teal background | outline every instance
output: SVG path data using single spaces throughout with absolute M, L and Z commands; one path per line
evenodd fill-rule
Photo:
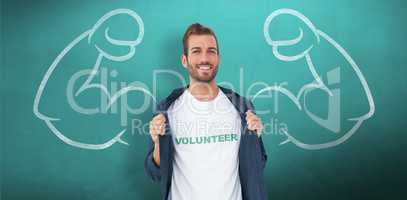
M 130 145 L 115 144 L 104 150 L 91 150 L 81 149 L 65 144 L 50 131 L 44 122 L 33 114 L 34 97 L 44 74 L 58 54 L 77 36 L 91 27 L 105 13 L 118 8 L 128 8 L 138 13 L 144 22 L 145 33 L 142 43 L 137 46 L 135 56 L 129 60 L 118 64 L 107 62 L 101 64 L 109 70 L 117 70 L 118 76 L 110 80 L 118 82 L 140 81 L 153 89 L 153 70 L 174 70 L 187 77 L 179 59 L 182 52 L 182 35 L 189 24 L 199 22 L 214 29 L 218 37 L 222 60 L 217 78 L 218 82 L 228 81 L 236 91 L 246 96 L 252 95 L 262 87 L 247 90 L 253 83 L 261 81 L 271 85 L 285 81 L 289 82 L 287 87 L 295 91 L 310 79 L 303 61 L 285 63 L 275 58 L 263 35 L 263 25 L 267 15 L 280 8 L 289 8 L 297 10 L 309 18 L 314 24 L 341 44 L 358 64 L 372 91 L 376 107 L 375 115 L 366 121 L 356 133 L 344 143 L 334 147 L 315 151 L 301 149 L 293 144 L 277 145 L 285 139 L 279 134 L 265 133 L 263 137 L 269 159 L 265 171 L 265 183 L 271 199 L 403 199 L 406 178 L 405 143 L 407 105 L 406 57 L 405 52 L 407 29 L 405 22 L 407 3 L 401 0 L 381 1 L 377 0 L 363 1 L 342 0 L 338 1 L 308 0 L 228 1 L 211 0 L 201 1 L 101 1 L 91 0 L 87 1 L 1 1 L 1 193 L 1 199 L 159 199 L 159 185 L 151 182 L 144 172 L 144 162 L 149 136 L 141 131 L 127 132 L 123 137 Z M 88 143 L 100 143 L 111 138 L 120 120 L 120 114 L 79 115 L 66 106 L 65 88 L 66 82 L 77 69 L 82 69 L 94 63 L 96 52 L 83 42 L 66 60 L 52 79 L 43 102 L 47 113 L 63 115 L 64 120 L 59 125 L 71 138 Z M 347 113 L 358 115 L 366 111 L 367 104 L 357 80 L 341 58 L 324 43 L 313 54 L 320 65 L 329 67 L 320 70 L 324 73 L 337 64 L 345 66 L 341 73 L 341 117 L 345 129 L 351 126 L 347 120 Z M 282 97 L 278 114 L 260 114 L 264 123 L 276 119 L 285 124 L 295 136 L 309 143 L 316 143 L 333 140 L 342 134 L 326 133 Z M 276 29 L 271 30 L 277 37 L 290 38 L 297 37 L 299 21 L 291 18 L 282 18 Z M 110 22 L 113 36 L 133 39 L 138 30 L 125 18 Z M 171 75 L 160 75 L 155 98 L 162 99 L 174 88 L 183 84 Z M 139 115 L 128 114 L 128 128 L 132 119 L 139 119 L 145 124 L 150 120 L 153 107 L 151 103 L 148 110 Z M 92 91 L 78 99 L 83 105 L 98 105 L 96 91 Z M 141 106 L 143 97 L 139 92 L 128 95 L 128 103 L 132 108 Z M 292 53 L 313 42 L 308 30 L 304 29 L 305 43 L 297 49 L 286 49 L 287 53 Z M 257 109 L 269 109 L 273 107 L 269 100 L 262 99 L 254 102 Z M 127 50 L 103 44 L 103 32 L 95 38 L 116 54 Z M 316 93 L 314 106 L 325 105 L 326 95 Z

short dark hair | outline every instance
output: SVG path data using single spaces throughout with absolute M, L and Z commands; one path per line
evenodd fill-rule
M 188 56 L 188 40 L 191 35 L 212 35 L 215 39 L 217 48 L 217 52 L 219 56 L 219 47 L 217 38 L 214 32 L 208 27 L 206 27 L 202 25 L 199 23 L 194 23 L 189 26 L 184 34 L 183 39 L 183 51 L 184 55 Z

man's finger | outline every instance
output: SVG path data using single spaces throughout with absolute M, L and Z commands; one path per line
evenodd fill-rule
M 257 117 L 251 117 L 247 118 L 248 123 L 250 120 L 250 122 L 254 122 L 261 121 L 261 119 Z
M 159 127 L 165 125 L 165 122 L 160 122 L 152 121 L 151 124 L 152 126 Z
M 159 117 L 161 118 L 157 118 L 153 120 L 155 123 L 163 123 L 167 120 L 164 118 L 163 118 Z
M 251 115 L 246 115 L 246 120 L 249 119 L 260 119 L 260 118 L 253 114 Z
M 161 135 L 165 135 L 165 129 L 166 131 L 165 127 L 166 129 L 166 124 L 164 124 L 158 128 L 158 134 Z
M 254 118 L 252 119 L 248 119 L 247 122 L 248 125 L 253 124 L 255 124 L 260 123 L 261 125 L 261 120 L 259 119 Z
M 249 109 L 246 113 L 246 116 L 251 116 L 256 115 L 250 110 Z
M 166 132 L 165 131 L 166 124 L 154 125 L 156 124 L 150 124 L 150 133 L 154 134 L 155 135 L 162 135 Z
M 164 115 L 163 114 L 159 114 L 153 118 L 152 121 L 165 121 L 166 119 Z

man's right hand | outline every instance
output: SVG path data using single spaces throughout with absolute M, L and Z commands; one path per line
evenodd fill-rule
M 166 119 L 164 115 L 162 114 L 158 114 L 151 120 L 149 125 L 150 135 L 154 143 L 154 148 L 153 157 L 155 162 L 159 167 L 160 165 L 159 144 L 159 135 L 164 135 L 165 133 Z

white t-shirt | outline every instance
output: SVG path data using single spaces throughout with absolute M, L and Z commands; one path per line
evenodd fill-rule
M 169 200 L 242 200 L 241 188 L 238 170 L 238 155 L 241 131 L 241 120 L 237 111 L 224 93 L 220 89 L 216 98 L 211 101 L 198 101 L 187 89 L 170 107 L 168 111 L 169 122 L 173 136 L 172 136 L 175 149 L 174 156 L 172 182 L 169 194 Z

